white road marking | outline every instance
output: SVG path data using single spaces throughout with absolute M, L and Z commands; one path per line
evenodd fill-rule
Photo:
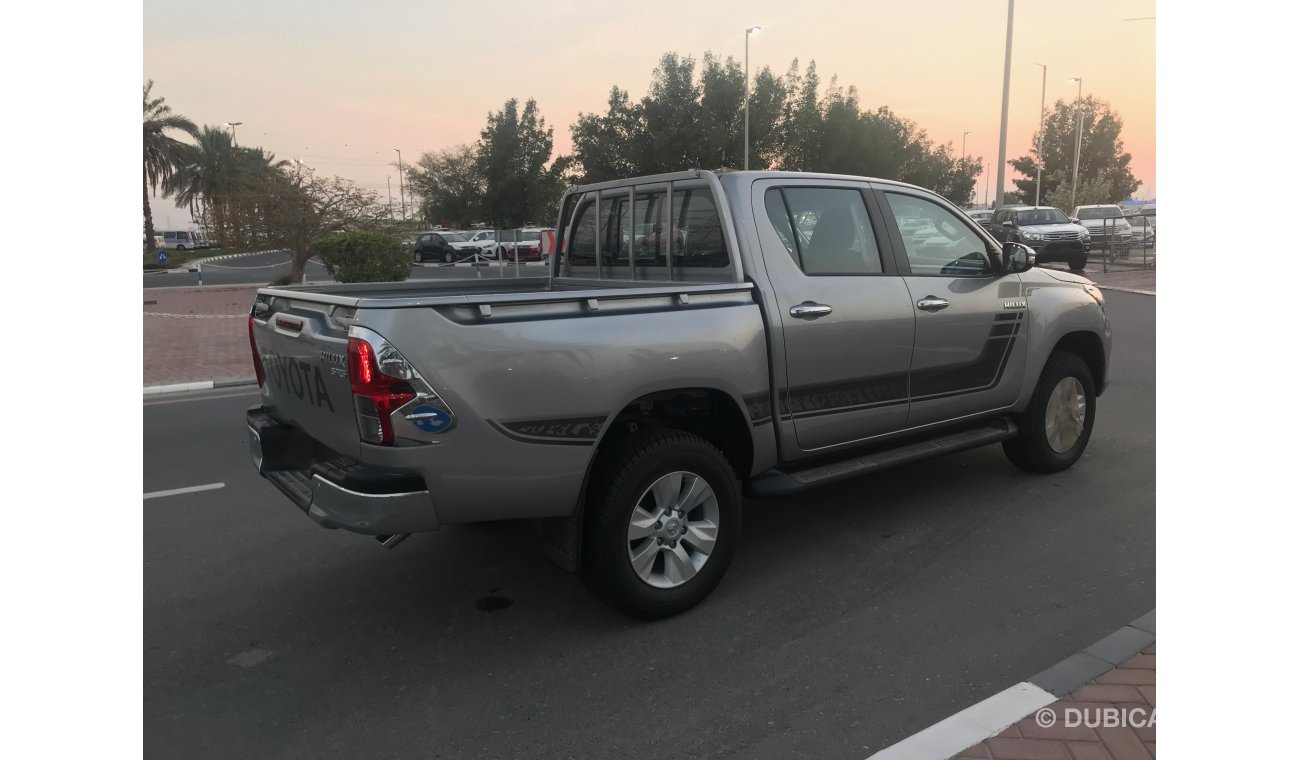
M 1057 697 L 1030 682 L 1021 682 L 957 713 L 871 756 L 868 760 L 942 760 L 993 736 L 1035 711 L 1057 701 Z
M 149 500 L 147 499 L 192 493 L 220 489 L 226 485 L 222 482 L 201 485 L 153 492 L 144 494 L 142 499 Z
M 144 404 L 146 406 L 187 403 L 199 401 L 204 401 L 230 398 L 240 396 L 246 396 L 258 393 L 261 390 L 255 385 L 247 388 L 246 390 L 218 395 L 207 395 L 179 398 L 145 399 Z

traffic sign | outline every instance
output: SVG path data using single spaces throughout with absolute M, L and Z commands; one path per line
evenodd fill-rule
M 166 263 L 167 259 L 167 254 L 165 250 L 161 249 L 157 251 L 157 258 L 160 263 Z

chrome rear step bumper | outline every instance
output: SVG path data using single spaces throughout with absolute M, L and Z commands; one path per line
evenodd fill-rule
M 388 537 L 437 529 L 439 525 L 430 493 L 416 475 L 376 471 L 352 460 L 337 456 L 304 462 L 304 450 L 309 448 L 301 439 L 306 435 L 276 422 L 258 408 L 249 411 L 249 447 L 251 456 L 260 473 L 313 520 L 327 528 L 339 528 L 362 534 Z

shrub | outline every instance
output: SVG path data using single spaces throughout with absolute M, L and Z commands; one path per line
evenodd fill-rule
M 401 281 L 408 278 L 412 266 L 412 257 L 397 237 L 369 231 L 349 231 L 330 235 L 313 242 L 311 249 L 334 279 L 343 283 Z
M 277 287 L 280 286 L 285 286 L 297 284 L 290 274 L 286 273 L 275 277 L 268 285 Z

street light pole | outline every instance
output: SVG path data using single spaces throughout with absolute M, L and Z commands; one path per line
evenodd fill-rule
M 1083 116 L 1081 97 L 1082 85 L 1082 77 L 1071 77 L 1069 81 L 1078 83 L 1078 92 L 1076 96 L 1076 109 L 1078 113 L 1078 125 L 1076 141 L 1076 148 L 1074 160 L 1071 203 L 1072 211 L 1076 204 L 1077 185 L 1081 150 L 1081 143 Z
M 391 175 L 387 177 L 388 202 L 390 214 L 390 221 L 393 217 L 392 207 L 391 209 L 392 202 L 391 193 Z
M 1041 187 L 1043 164 L 1044 161 L 1042 149 L 1044 116 L 1045 110 L 1045 89 L 1047 68 L 1045 64 L 1035 64 L 1042 67 L 1042 93 L 1040 97 L 1040 122 L 1037 149 L 1037 171 L 1035 201 L 1035 207 L 1040 206 L 1041 194 Z
M 1005 57 L 999 147 L 997 180 L 998 188 L 995 194 L 995 205 L 1000 208 L 1003 204 L 1004 198 L 1004 188 L 1006 165 L 1006 147 L 1008 127 L 1009 93 L 1012 53 L 1014 6 L 1014 0 L 1008 0 L 1008 8 Z
M 761 30 L 761 26 L 754 26 L 746 29 L 745 34 L 745 84 L 744 107 L 744 161 L 743 166 L 744 170 L 749 170 L 749 103 L 750 95 L 749 72 L 749 40 L 751 35 Z
M 964 131 L 962 137 L 962 147 L 961 158 L 964 159 L 966 158 L 966 136 L 972 133 L 971 131 Z
M 406 221 L 406 212 L 404 196 L 404 176 L 400 149 L 394 149 L 394 152 L 397 154 L 399 162 L 399 190 L 402 208 L 403 221 Z
M 237 147 L 237 136 L 236 127 L 242 125 L 242 122 L 225 122 L 224 125 L 231 129 L 232 145 Z

